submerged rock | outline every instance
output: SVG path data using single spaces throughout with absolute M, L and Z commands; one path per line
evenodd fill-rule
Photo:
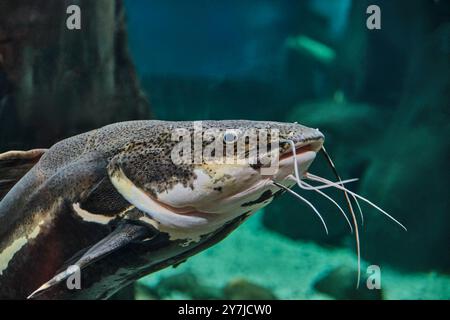
M 273 292 L 267 288 L 251 282 L 245 279 L 238 278 L 231 281 L 227 284 L 223 290 L 225 299 L 236 300 L 276 300 L 277 298 Z
M 163 278 L 162 278 L 156 287 L 155 290 L 160 298 L 171 298 L 178 297 L 181 295 L 186 299 L 218 299 L 222 298 L 220 290 L 203 284 L 197 277 L 196 275 L 190 272 L 184 272 Z
M 382 289 L 368 289 L 364 280 L 362 280 L 358 289 L 356 289 L 357 270 L 346 266 L 340 266 L 326 273 L 317 280 L 313 285 L 314 289 L 320 292 L 339 300 L 383 300 L 383 294 Z

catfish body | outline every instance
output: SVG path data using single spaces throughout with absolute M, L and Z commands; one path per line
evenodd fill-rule
M 42 299 L 98 299 L 107 298 L 123 287 L 145 275 L 182 261 L 221 240 L 239 225 L 251 214 L 268 203 L 280 191 L 268 185 L 260 174 L 258 166 L 228 167 L 174 163 L 170 156 L 176 143 L 172 138 L 173 130 L 181 126 L 193 133 L 193 122 L 133 121 L 111 125 L 63 140 L 49 149 L 0 156 L 0 172 L 13 172 L 18 163 L 24 168 L 32 168 L 16 172 L 16 179 L 3 179 L 9 183 L 18 180 L 0 202 L 0 299 L 23 299 L 27 297 Z M 321 144 L 324 138 L 318 131 L 295 124 L 243 121 L 206 121 L 203 126 L 223 129 L 255 127 L 260 129 L 275 128 L 281 130 L 281 135 L 298 136 L 298 142 L 312 141 Z M 65 280 L 71 275 L 64 270 L 73 263 L 81 268 L 81 289 L 69 289 Z

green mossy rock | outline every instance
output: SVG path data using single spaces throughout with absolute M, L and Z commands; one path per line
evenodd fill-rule
M 223 290 L 225 299 L 234 300 L 274 300 L 278 298 L 272 293 L 269 289 L 254 283 L 242 278 L 238 278 L 233 280 L 232 280 L 227 284 Z

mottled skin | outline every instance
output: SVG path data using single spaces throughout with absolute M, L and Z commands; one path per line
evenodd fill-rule
M 48 150 L 32 168 L 6 195 L 0 202 L 0 298 L 23 299 L 39 287 L 122 224 L 140 225 L 146 228 L 147 236 L 118 249 L 82 269 L 82 290 L 68 290 L 64 281 L 45 290 L 32 297 L 43 299 L 107 298 L 121 288 L 147 274 L 178 263 L 221 240 L 256 210 L 269 203 L 277 192 L 267 188 L 228 202 L 229 195 L 247 188 L 241 175 L 233 177 L 235 170 L 218 176 L 216 171 L 220 169 L 202 164 L 175 165 L 169 156 L 175 143 L 171 136 L 173 129 L 183 127 L 193 131 L 193 122 L 131 121 L 111 125 L 60 141 Z M 214 224 L 197 240 L 175 236 L 164 229 L 157 219 L 136 207 L 112 181 L 121 172 L 139 189 L 151 198 L 171 207 L 165 199 L 177 186 L 185 192 L 195 191 L 195 184 L 199 182 L 198 171 L 205 172 L 214 191 L 203 199 L 201 194 L 196 196 L 205 208 L 214 208 L 214 196 L 227 203 L 217 209 L 233 204 L 240 208 L 237 213 L 220 212 L 220 219 L 216 221 L 215 213 L 205 213 L 201 215 L 213 216 Z M 321 145 L 323 137 L 319 131 L 296 124 L 231 120 L 227 121 L 202 121 L 203 129 L 214 128 L 222 130 L 240 128 L 279 129 L 281 138 L 288 138 L 298 143 L 317 142 Z M 97 215 L 109 220 L 104 223 L 84 219 L 74 209 L 74 203 L 93 216 Z M 236 169 L 260 182 L 259 167 L 246 164 L 244 170 Z M 282 153 L 288 149 L 289 145 L 282 145 Z

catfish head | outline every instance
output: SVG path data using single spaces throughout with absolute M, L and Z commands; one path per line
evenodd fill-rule
M 111 182 L 119 193 L 130 203 L 145 213 L 148 217 L 156 222 L 158 230 L 168 233 L 172 239 L 198 240 L 200 236 L 210 233 L 236 217 L 254 212 L 271 202 L 274 196 L 280 193 L 280 189 L 274 182 L 289 187 L 296 183 L 286 178 L 294 174 L 294 153 L 300 174 L 305 173 L 323 144 L 324 135 L 316 129 L 311 129 L 298 124 L 248 121 L 203 121 L 170 125 L 159 133 L 143 135 L 142 140 L 131 143 L 108 163 L 108 172 Z

